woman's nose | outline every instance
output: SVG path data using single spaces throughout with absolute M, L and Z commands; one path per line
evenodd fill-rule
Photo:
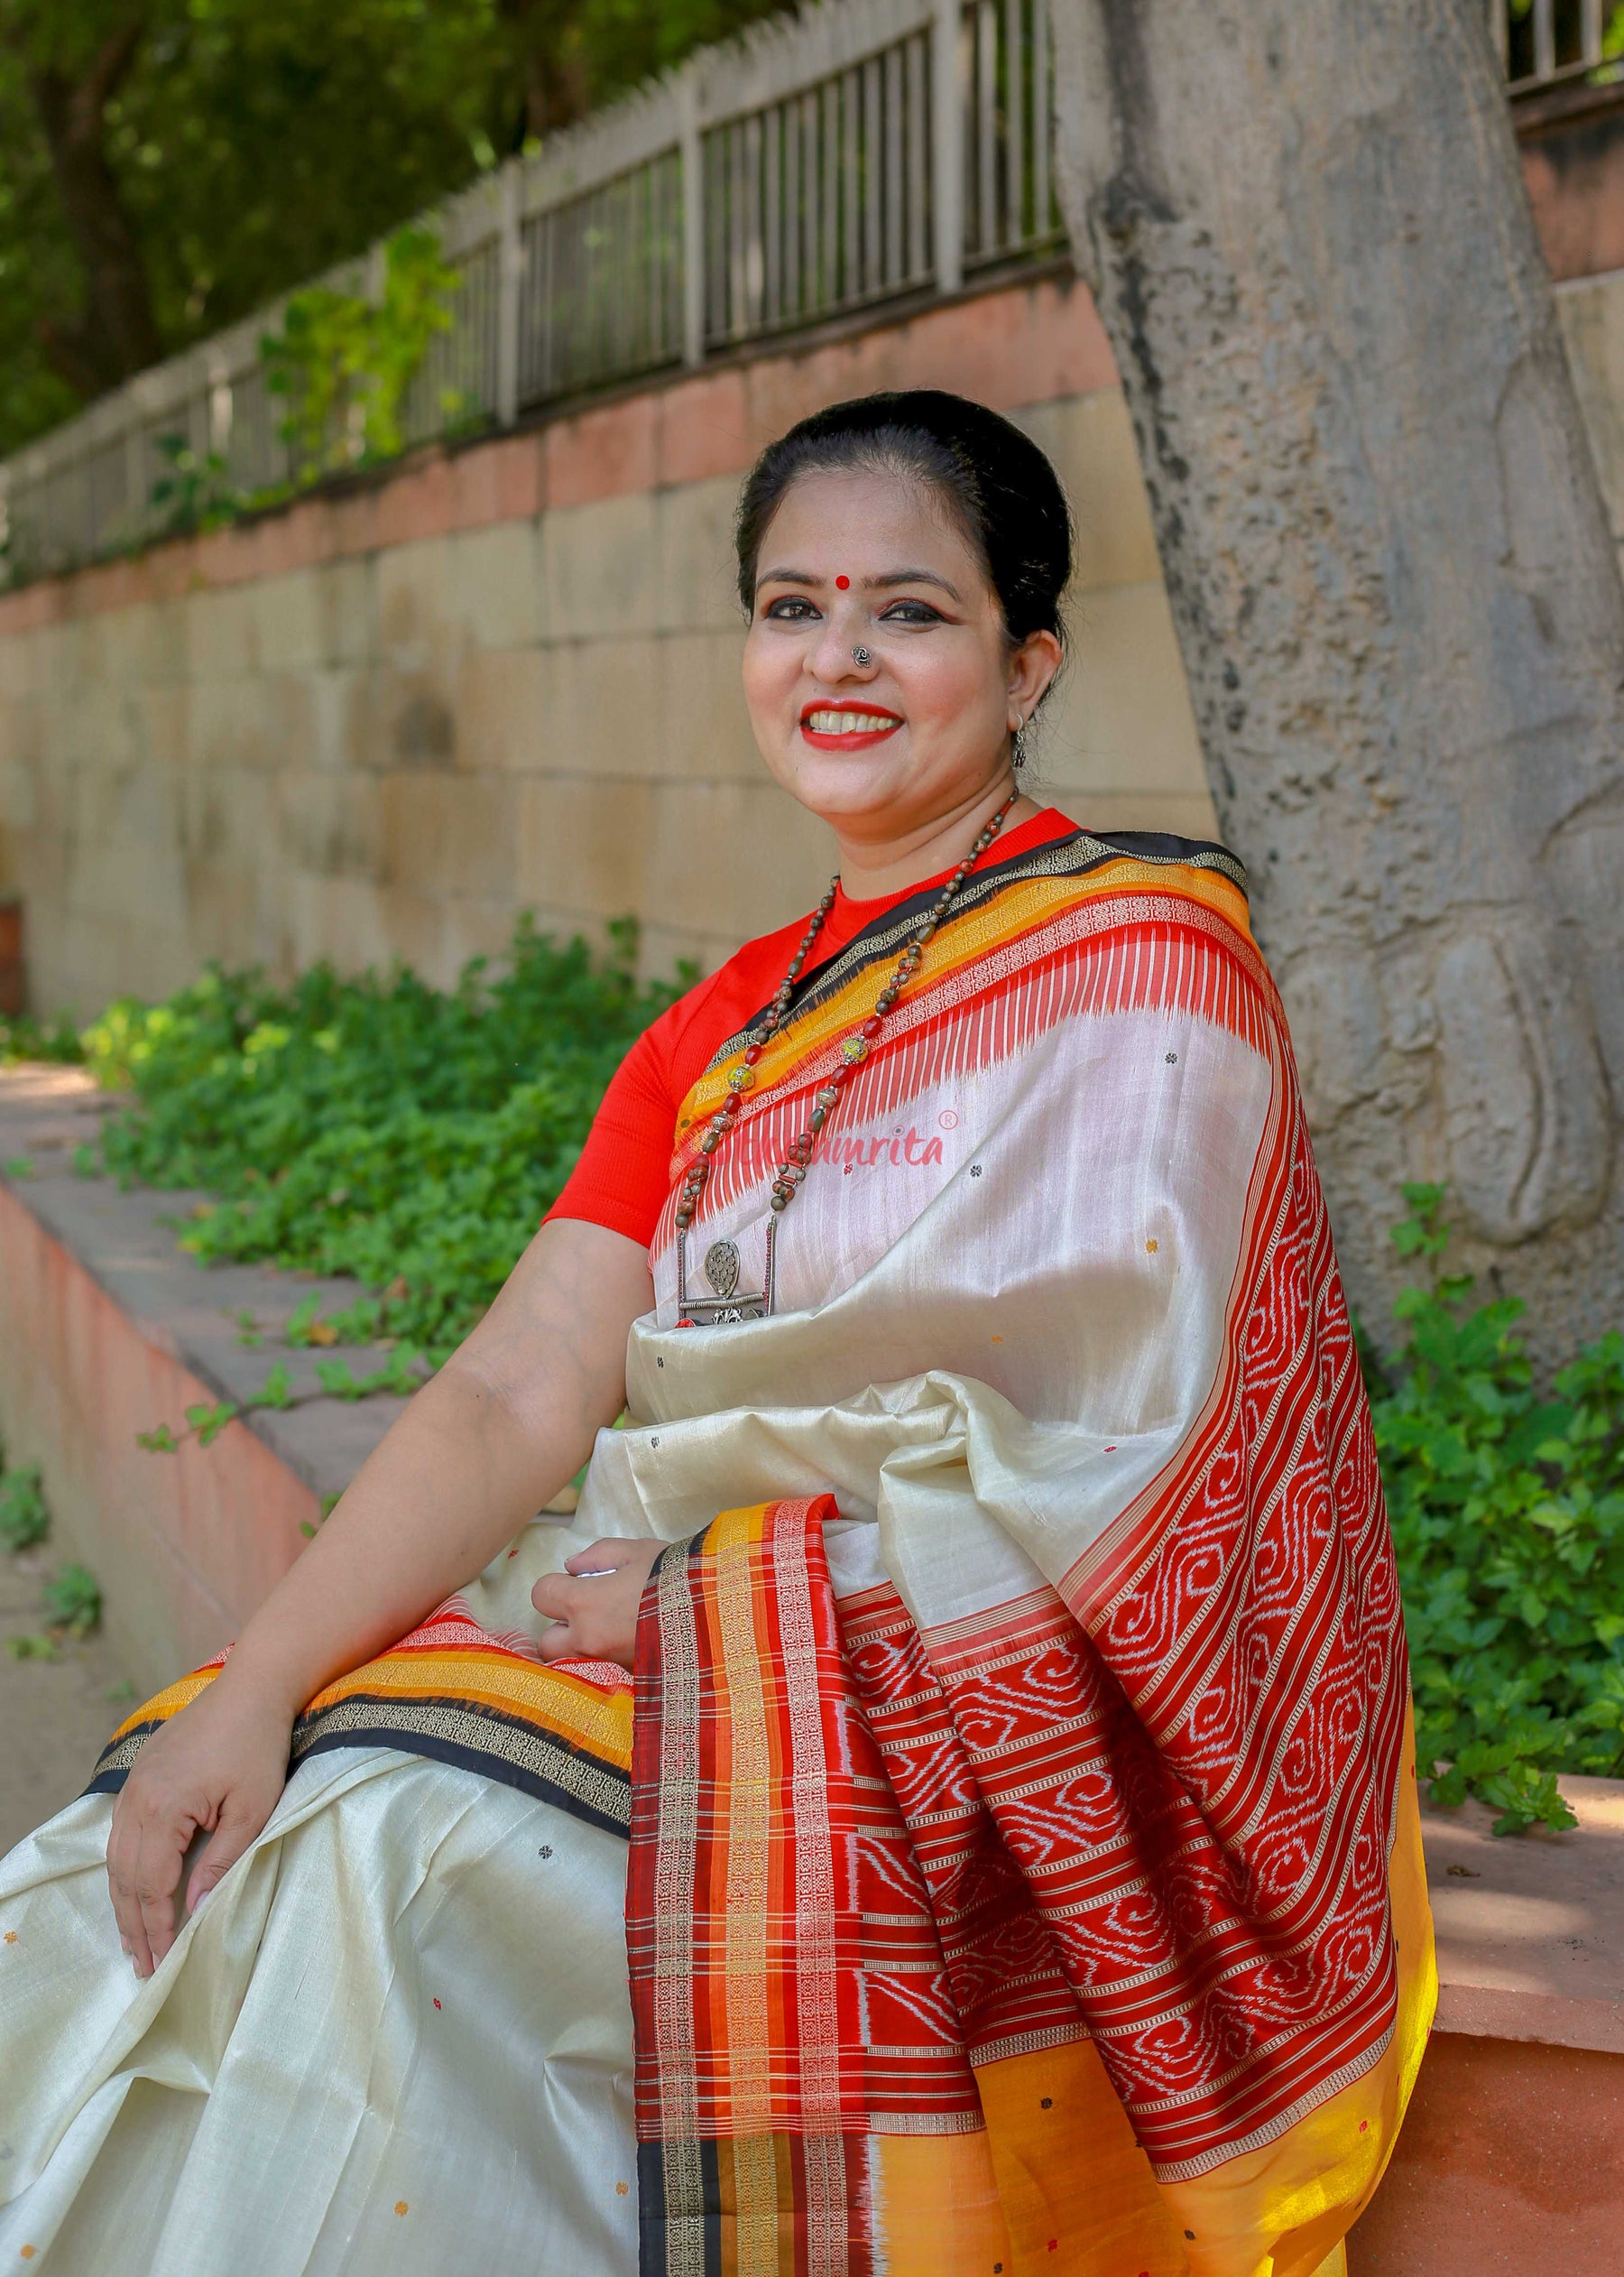
M 809 644 L 806 662 L 807 673 L 825 683 L 865 676 L 872 668 L 872 656 L 863 640 L 863 624 L 858 612 L 842 610 L 825 619 L 817 638 Z

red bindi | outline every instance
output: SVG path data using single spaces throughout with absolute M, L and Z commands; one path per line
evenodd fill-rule
M 849 577 L 843 575 L 838 575 L 835 581 L 838 589 L 844 590 L 849 589 L 850 584 Z

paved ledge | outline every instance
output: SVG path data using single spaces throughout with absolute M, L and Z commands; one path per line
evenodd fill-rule
M 289 1348 L 280 1338 L 290 1314 L 315 1295 L 324 1313 L 346 1307 L 361 1292 L 353 1280 L 301 1276 L 263 1266 L 200 1266 L 178 1246 L 176 1229 L 202 1195 L 120 1189 L 115 1180 L 77 1175 L 73 1157 L 117 1105 L 77 1069 L 30 1066 L 0 1070 L 0 1164 L 27 1162 L 27 1171 L 0 1169 L 0 1428 L 13 1460 L 42 1462 L 57 1541 L 102 1579 L 109 1640 L 139 1689 L 152 1691 L 232 1638 L 300 1552 L 328 1497 L 341 1493 L 406 1403 L 396 1395 L 341 1402 L 319 1392 L 318 1361 L 346 1360 L 357 1377 L 379 1368 L 389 1356 L 376 1346 Z M 256 1411 L 230 1423 L 207 1449 L 189 1440 L 167 1457 L 139 1449 L 136 1435 L 166 1422 L 180 1435 L 188 1405 L 253 1399 L 279 1364 L 299 1404 L 284 1411 Z M 263 1341 L 251 1348 L 240 1342 L 239 1317 L 246 1312 Z M 564 1515 L 574 1496 L 562 1495 L 552 1514 Z
M 1575 1776 L 1559 1780 L 1561 1791 L 1580 1820 L 1576 1828 L 1555 1834 L 1539 1828 L 1518 1837 L 1495 1837 L 1490 1830 L 1496 1814 L 1474 1801 L 1451 1812 L 1423 1807 L 1423 1832 L 1437 1940 L 1441 1988 L 1435 2031 L 1624 2055 L 1624 1782 Z
M 0 1070 L 0 1185 L 115 1304 L 146 1341 L 182 1364 L 214 1399 L 253 1399 L 278 1362 L 286 1367 L 291 1393 L 302 1404 L 284 1412 L 258 1410 L 243 1420 L 318 1498 L 341 1492 L 406 1403 L 384 1393 L 355 1402 L 320 1396 L 315 1362 L 344 1358 L 358 1376 L 383 1366 L 389 1355 L 376 1347 L 337 1346 L 318 1351 L 288 1347 L 278 1340 L 289 1316 L 315 1295 L 324 1312 L 346 1308 L 362 1292 L 351 1279 L 298 1276 L 264 1265 L 212 1265 L 206 1270 L 178 1246 L 177 1227 L 206 1197 L 198 1190 L 122 1190 L 115 1180 L 80 1177 L 71 1168 L 75 1148 L 97 1138 L 105 1115 L 121 1104 L 78 1069 L 28 1066 Z M 256 1348 L 239 1342 L 238 1317 L 246 1311 L 265 1340 Z M 23 1159 L 33 1164 L 31 1174 L 18 1175 L 2 1167 Z M 184 1428 L 179 1412 L 149 1421 Z

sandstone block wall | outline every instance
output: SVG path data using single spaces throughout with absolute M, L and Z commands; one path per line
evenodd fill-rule
M 814 406 L 880 385 L 943 384 L 1010 410 L 1056 458 L 1078 516 L 1075 659 L 1038 743 L 1041 782 L 1082 819 L 1211 834 L 1214 824 L 1127 421 L 1109 350 L 1084 288 L 1053 276 L 835 341 L 651 387 L 522 433 L 411 466 L 384 483 L 0 599 L 0 887 L 23 893 L 34 1005 L 88 1015 L 119 992 L 152 996 L 182 985 L 212 956 L 290 972 L 324 956 L 350 967 L 402 957 L 443 982 L 469 953 L 500 949 L 521 906 L 563 931 L 636 912 L 653 967 L 687 954 L 708 964 L 811 902 L 832 865 L 826 836 L 767 781 L 751 739 L 736 681 L 743 629 L 732 589 L 731 520 L 740 478 L 761 443 Z
M 810 905 L 832 866 L 826 835 L 766 780 L 736 686 L 742 628 L 732 590 L 730 523 L 739 481 L 761 444 L 813 407 L 875 387 L 936 384 L 979 397 L 1016 416 L 1055 458 L 1079 526 L 1072 662 L 1037 742 L 1038 784 L 1084 822 L 1211 835 L 1216 828 L 1124 407 L 1108 346 L 1084 287 L 1055 275 L 825 343 L 660 383 L 512 436 L 420 461 L 347 495 L 313 498 L 261 522 L 0 597 L 0 891 L 22 893 L 34 1007 L 88 1016 L 118 993 L 154 997 L 188 982 L 211 956 L 288 974 L 323 956 L 351 967 L 403 958 L 442 983 L 475 951 L 500 949 L 521 907 L 563 932 L 636 912 L 652 968 L 688 955 L 706 964 Z M 1620 537 L 1624 537 L 1624 272 L 1562 287 L 1564 326 Z

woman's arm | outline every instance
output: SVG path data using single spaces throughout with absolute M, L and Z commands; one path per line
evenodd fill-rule
M 144 1976 L 174 1941 L 176 1891 L 186 1850 L 201 1829 L 213 1836 L 189 1882 L 188 1904 L 196 1904 L 263 1828 L 285 1782 L 291 1725 L 320 1688 L 409 1632 L 435 1604 L 479 1570 L 586 1461 L 595 1435 L 623 1406 L 625 1345 L 631 1324 L 653 1301 L 646 1250 L 631 1239 L 584 1221 L 562 1219 L 541 1227 L 484 1319 L 407 1409 L 368 1459 L 320 1532 L 247 1624 L 225 1669 L 204 1693 L 144 1746 L 115 1807 L 108 1871 L 123 1941 Z

